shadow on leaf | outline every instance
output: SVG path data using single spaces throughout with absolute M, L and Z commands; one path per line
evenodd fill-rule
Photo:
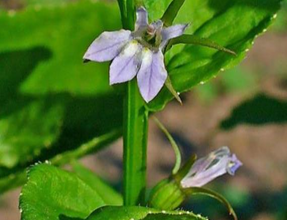
M 65 93 L 51 93 L 44 95 L 30 95 L 21 93 L 20 88 L 23 83 L 41 62 L 48 60 L 52 57 L 51 51 L 44 47 L 35 47 L 24 50 L 4 52 L 0 53 L 0 117 L 0 178 L 6 178 L 11 174 L 22 171 L 28 166 L 38 161 L 44 161 L 50 159 L 60 153 L 70 150 L 76 149 L 80 145 L 94 138 L 112 131 L 121 127 L 122 123 L 122 97 L 112 92 L 106 93 L 96 94 L 88 96 Z M 6 190 L 15 185 L 8 184 L 0 185 L 0 189 Z
M 32 99 L 19 94 L 19 90 L 21 85 L 37 66 L 42 62 L 48 60 L 52 57 L 52 52 L 48 48 L 40 46 L 29 48 L 29 49 L 9 51 L 0 53 L 0 95 L 0 107 L 1 105 L 0 114 L 0 119 L 6 116 L 16 110 L 26 105 Z

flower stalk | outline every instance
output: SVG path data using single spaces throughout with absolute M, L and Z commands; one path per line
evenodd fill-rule
M 124 174 L 123 191 L 124 205 L 128 206 L 133 205 L 144 204 L 145 200 L 146 178 L 146 168 L 147 146 L 148 113 L 145 108 L 143 100 L 138 90 L 136 80 L 127 82 L 123 106 L 124 110 L 123 124 L 124 128 L 123 137 L 123 176 Z M 133 0 L 118 0 L 120 8 L 123 28 L 129 30 L 134 30 L 135 9 Z
M 145 201 L 146 177 L 146 168 L 147 146 L 148 115 L 148 113 L 144 106 L 144 102 L 138 91 L 136 80 L 132 80 L 127 83 L 127 87 L 126 96 L 124 100 L 124 137 L 123 135 L 124 143 L 124 155 L 123 159 L 124 167 L 124 205 L 143 205 Z

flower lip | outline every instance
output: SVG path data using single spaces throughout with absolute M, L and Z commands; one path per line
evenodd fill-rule
M 234 154 L 233 154 L 230 159 L 230 161 L 227 168 L 227 172 L 231 175 L 235 175 L 236 170 L 241 166 L 243 165 L 243 163 L 237 159 L 236 155 Z
M 194 187 L 200 187 L 206 184 L 216 178 L 227 173 L 234 175 L 237 169 L 242 166 L 242 162 L 238 160 L 235 154 L 231 155 L 230 151 L 228 147 L 224 147 L 212 152 L 208 155 L 196 161 L 193 165 L 190 170 L 185 177 L 181 180 L 181 184 L 183 188 Z

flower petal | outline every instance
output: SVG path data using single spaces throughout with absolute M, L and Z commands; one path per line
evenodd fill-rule
M 230 160 L 229 164 L 227 168 L 227 172 L 231 175 L 234 175 L 236 171 L 239 167 L 243 165 L 241 161 L 237 159 L 236 155 L 234 153 L 230 159 Z
M 188 26 L 187 24 L 180 24 L 178 25 L 174 25 L 163 29 L 161 33 L 162 33 L 162 42 L 160 46 L 161 48 L 165 47 L 168 41 L 173 38 L 183 35 L 184 32 Z
M 151 101 L 159 92 L 163 86 L 167 77 L 167 72 L 164 65 L 164 57 L 161 51 L 156 52 L 152 52 L 152 51 L 146 48 L 142 51 L 142 64 L 137 76 L 137 79 L 140 92 L 144 100 L 147 102 Z
M 186 188 L 191 187 L 200 187 L 211 181 L 216 178 L 228 172 L 229 174 L 234 175 L 235 171 L 243 164 L 236 158 L 235 154 L 231 155 L 228 147 L 224 147 L 212 152 L 207 156 L 196 161 L 188 173 L 181 181 L 182 187 Z
M 121 31 L 108 32 L 104 32 L 96 39 L 94 41 L 90 46 L 86 52 L 83 58 L 87 60 L 90 60 L 100 62 L 108 61 L 114 59 L 120 52 L 125 45 L 130 41 L 132 37 L 131 35 L 131 31 L 127 30 L 119 30 Z
M 139 57 L 141 50 L 141 45 L 136 41 L 131 41 L 113 61 L 110 67 L 110 85 L 125 82 L 131 80 L 137 73 L 140 65 L 140 61 Z
M 229 156 L 230 155 L 230 151 L 228 147 L 225 146 L 213 151 L 206 156 L 197 160 L 193 165 L 191 169 L 187 175 L 185 177 L 192 176 L 196 173 L 197 173 L 201 172 L 205 170 L 213 164 L 215 164 L 221 158 L 225 156 Z
M 226 173 L 226 167 L 228 163 L 229 159 L 227 156 L 225 156 L 217 163 L 209 168 L 199 173 L 194 174 L 194 176 L 185 177 L 181 182 L 183 188 L 194 187 L 200 187 L 206 184 L 216 178 Z
M 136 14 L 137 19 L 135 25 L 135 29 L 136 31 L 142 28 L 143 28 L 147 27 L 148 23 L 148 14 L 145 8 L 143 7 L 141 7 L 137 9 Z

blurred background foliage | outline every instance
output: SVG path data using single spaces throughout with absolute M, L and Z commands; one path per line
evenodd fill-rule
M 17 186 L 25 181 L 25 167 L 44 158 L 63 164 L 69 160 L 67 153 L 75 153 L 80 145 L 105 134 L 112 134 L 107 138 L 99 139 L 104 143 L 113 142 L 121 133 L 113 133 L 121 128 L 122 118 L 122 96 L 108 85 L 108 64 L 91 63 L 87 65 L 82 64 L 82 55 L 91 41 L 104 30 L 120 29 L 120 18 L 115 4 L 92 1 L 62 0 L 0 0 L 0 184 L 0 216 L 10 220 L 19 219 L 17 208 L 17 198 L 10 193 L 3 197 L 4 191 Z M 275 23 L 266 37 L 260 38 L 244 63 L 236 68 L 222 72 L 218 77 L 197 87 L 190 93 L 183 95 L 184 108 L 173 102 L 169 105 L 166 111 L 158 115 L 171 131 L 182 147 L 185 156 L 195 152 L 201 155 L 209 149 L 226 143 L 243 158 L 244 167 L 236 182 L 236 177 L 226 186 L 227 177 L 212 186 L 226 196 L 235 207 L 241 219 L 248 220 L 282 220 L 287 219 L 286 203 L 287 199 L 287 169 L 287 145 L 287 73 L 287 4 L 285 0 Z M 92 158 L 87 164 L 119 187 L 119 176 L 121 161 L 121 154 L 118 142 L 111 149 Z M 160 164 L 155 156 L 149 162 L 150 172 L 149 183 L 153 184 L 161 177 L 168 174 L 172 166 L 172 162 L 169 158 L 173 156 L 163 136 L 156 138 L 151 134 L 150 152 L 160 145 L 167 155 Z M 197 212 L 212 216 L 217 215 L 218 219 L 226 219 L 225 210 L 211 200 L 199 197 L 191 199 L 186 206 Z M 113 171 L 101 172 L 108 160 L 112 165 L 105 167 L 115 169 L 117 174 L 112 177 Z M 271 146 L 263 148 L 260 144 L 260 138 L 270 139 Z M 151 124 L 151 132 L 158 134 L 157 128 Z M 256 141 L 248 139 L 248 134 L 255 137 Z M 265 152 L 264 156 L 256 158 L 261 152 Z M 55 156 L 60 152 L 64 159 Z M 102 148 L 100 143 L 93 150 Z M 162 152 L 154 152 L 154 155 L 161 155 Z

